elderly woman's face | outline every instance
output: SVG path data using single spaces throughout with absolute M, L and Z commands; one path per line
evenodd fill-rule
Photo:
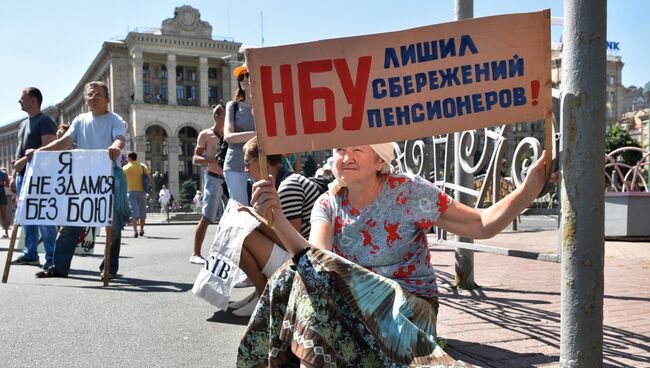
M 369 145 L 362 146 L 354 146 L 343 148 L 338 148 L 334 150 L 334 167 L 340 177 L 348 184 L 355 183 L 361 183 L 377 178 L 377 172 L 382 170 L 384 163 Z

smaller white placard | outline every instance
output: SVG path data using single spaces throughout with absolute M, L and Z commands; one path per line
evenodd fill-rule
M 18 209 L 16 215 L 16 223 L 23 225 L 62 225 L 92 227 L 106 226 L 110 225 L 113 213 L 113 194 L 114 179 L 112 173 L 112 163 L 106 150 L 71 150 L 69 151 L 42 151 L 35 153 L 25 172 L 18 202 Z

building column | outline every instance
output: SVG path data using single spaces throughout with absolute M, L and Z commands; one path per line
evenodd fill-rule
M 204 56 L 199 56 L 199 98 L 201 108 L 202 107 L 208 107 L 208 58 Z
M 231 82 L 232 78 L 230 63 L 229 61 L 225 61 L 221 68 L 221 94 L 220 99 L 223 101 L 224 107 L 226 102 L 230 100 L 233 93 L 232 84 Z
M 168 82 L 168 105 L 177 105 L 176 86 L 176 54 L 167 54 L 167 63 L 166 65 L 168 73 L 167 84 Z
M 142 51 L 135 50 L 132 55 L 133 61 L 133 103 L 143 103 L 143 55 Z
M 167 170 L 168 176 L 168 187 L 173 194 L 176 199 L 178 199 L 180 194 L 179 173 L 179 138 L 175 137 L 166 137 L 165 140 L 167 146 L 168 158 L 168 166 Z
M 10 165 L 11 161 L 15 158 L 15 150 L 11 149 L 14 147 L 13 146 L 12 144 L 14 140 L 12 140 L 11 136 L 5 136 L 4 141 L 2 145 L 4 146 L 6 151 L 5 154 L 6 156 L 5 167 L 8 173 L 13 173 L 13 169 Z
M 3 137 L 0 137 L 0 166 L 5 167 L 6 171 L 7 169 L 7 174 L 10 175 L 11 171 L 8 164 L 9 158 L 9 148 L 7 140 L 5 136 L 1 136 Z
M 143 134 L 141 135 L 136 135 L 133 140 L 134 144 L 134 148 L 133 149 L 136 153 L 138 157 L 138 161 L 142 163 L 146 162 L 146 137 L 143 132 Z

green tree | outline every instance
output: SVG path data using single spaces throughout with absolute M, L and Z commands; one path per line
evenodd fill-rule
M 304 165 L 302 167 L 303 174 L 307 177 L 313 177 L 315 174 L 317 170 L 317 166 L 315 161 L 313 157 L 313 155 L 309 154 Z
M 617 123 L 607 130 L 606 135 L 606 152 L 609 153 L 621 147 L 640 147 L 639 143 L 632 138 L 628 131 L 624 129 Z M 631 166 L 635 166 L 642 157 L 642 153 L 638 151 L 626 151 L 615 158 L 620 162 L 624 163 Z
M 187 204 L 191 204 L 197 190 L 197 184 L 193 179 L 188 179 L 182 183 L 180 191 L 180 197 L 179 203 L 183 206 Z

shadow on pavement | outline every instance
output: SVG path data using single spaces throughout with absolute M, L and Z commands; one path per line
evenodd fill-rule
M 227 311 L 216 311 L 213 316 L 205 321 L 212 322 L 223 323 L 228 324 L 246 326 L 249 321 L 249 317 L 243 318 L 234 316 L 231 312 Z
M 559 361 L 559 356 L 551 356 L 538 353 L 517 353 L 503 348 L 492 346 L 465 342 L 453 339 L 447 340 L 447 347 L 443 350 L 454 359 L 483 367 L 488 367 L 511 366 L 506 362 L 514 360 L 526 360 L 526 365 L 537 366 L 547 364 Z M 499 361 L 503 361 L 503 364 L 499 364 Z
M 531 233 L 535 233 L 547 231 L 558 230 L 554 228 L 533 228 L 531 229 L 522 229 L 516 230 L 506 229 L 502 230 L 499 234 L 518 234 Z
M 117 278 L 110 280 L 108 287 L 103 287 L 98 271 L 75 270 L 71 270 L 68 278 L 72 279 L 93 282 L 95 281 L 99 284 L 91 286 L 69 286 L 88 289 L 104 289 L 116 291 L 135 292 L 178 292 L 183 293 L 191 290 L 193 284 L 185 283 L 180 283 L 158 280 L 141 279 L 129 277 L 122 277 L 118 274 Z
M 105 242 L 100 242 L 102 243 L 96 243 L 95 246 L 98 251 L 102 251 L 105 247 Z M 103 253 L 99 254 L 75 254 L 75 256 L 102 256 L 103 258 Z M 14 248 L 14 254 L 22 254 L 22 249 L 20 249 Z M 6 247 L 0 247 L 0 251 L 8 251 L 9 247 L 8 243 Z M 127 245 L 127 243 L 121 242 L 120 245 L 122 246 Z M 129 258 L 131 257 L 126 257 L 120 256 L 120 258 Z M 175 238 L 168 238 L 171 239 L 177 239 Z M 160 238 L 163 239 L 168 239 L 166 238 Z
M 560 297 L 562 295 L 558 292 L 552 292 L 532 290 L 519 290 L 513 289 L 499 288 L 481 287 L 481 290 L 486 291 L 504 292 L 516 294 L 518 293 L 522 294 L 537 295 L 548 295 Z M 629 301 L 635 301 L 646 302 L 650 301 L 650 299 L 644 297 L 622 296 L 604 294 L 603 298 L 606 299 L 618 300 Z M 525 300 L 530 301 L 530 298 Z
M 483 322 L 497 327 L 504 332 L 513 332 L 522 338 L 538 341 L 540 346 L 550 346 L 560 351 L 560 313 L 542 309 L 554 303 L 548 300 L 549 296 L 559 299 L 559 293 L 495 288 L 480 288 L 460 294 L 457 289 L 452 289 L 440 296 L 440 305 L 476 318 Z M 533 353 L 519 353 L 487 344 L 472 343 L 449 339 L 447 352 L 454 358 L 486 367 L 511 367 L 514 360 L 525 362 L 525 366 L 530 366 L 558 362 L 560 357 L 553 354 Z M 638 355 L 638 351 L 647 351 L 650 338 L 631 331 L 603 325 L 603 362 L 605 367 L 626 367 L 630 361 L 639 362 L 633 366 L 647 366 L 650 362 L 650 358 Z M 454 283 L 454 274 L 437 270 L 439 285 L 447 288 Z M 606 295 L 605 298 L 637 301 L 644 299 L 610 295 Z M 519 294 L 522 298 L 512 298 L 513 294 Z M 460 324 L 459 329 L 468 327 Z M 485 332 L 476 330 L 477 335 Z
M 146 234 L 138 238 L 152 239 L 159 240 L 178 240 L 182 238 L 174 237 L 161 237 L 153 236 Z M 124 231 L 122 234 L 122 238 L 129 239 L 137 239 L 131 234 L 126 237 Z M 105 239 L 105 236 L 98 235 L 96 238 L 103 238 Z M 103 241 L 99 243 L 101 244 L 105 244 L 105 241 Z M 122 242 L 120 243 L 123 245 L 126 243 Z
M 162 240 L 178 240 L 182 238 L 174 237 L 161 237 L 146 235 L 142 236 L 147 239 Z
M 104 257 L 103 251 L 102 253 L 84 254 L 76 254 L 73 256 L 77 257 L 88 258 L 92 258 L 103 259 Z M 134 257 L 120 255 L 119 259 L 129 259 Z

